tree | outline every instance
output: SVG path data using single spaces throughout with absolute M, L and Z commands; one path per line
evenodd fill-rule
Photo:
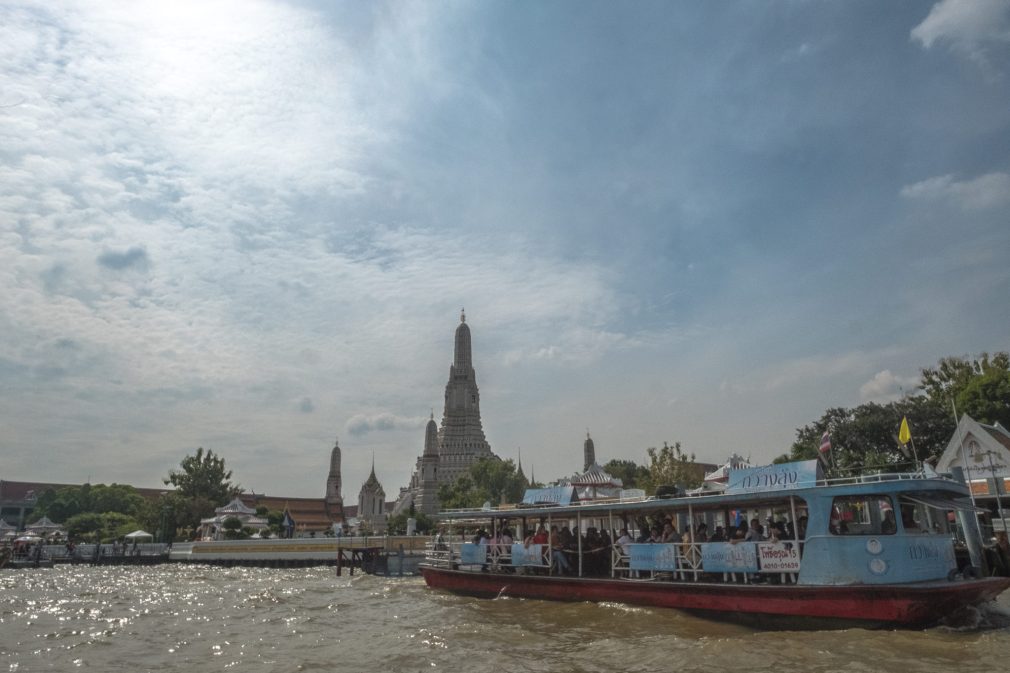
M 850 409 L 834 408 L 827 410 L 818 421 L 797 430 L 797 438 L 792 446 L 789 458 L 793 460 L 817 459 L 822 436 L 827 430 L 831 439 L 831 465 L 844 470 L 881 469 L 897 465 L 910 466 L 917 455 L 919 461 L 942 452 L 954 430 L 953 420 L 941 406 L 926 396 L 919 395 L 883 405 L 871 402 Z M 900 423 L 903 417 L 909 420 L 914 446 L 902 447 L 897 440 Z
M 672 447 L 665 441 L 663 447 L 658 450 L 654 447 L 647 448 L 647 454 L 650 461 L 648 478 L 646 482 L 646 491 L 653 494 L 659 486 L 668 485 L 678 485 L 684 488 L 694 488 L 700 486 L 704 477 L 702 471 L 696 463 L 694 454 L 689 455 L 681 449 L 681 444 L 677 441 Z
M 138 527 L 137 521 L 130 516 L 116 512 L 98 513 L 89 512 L 76 515 L 65 522 L 68 535 L 71 539 L 81 539 L 93 542 L 109 542 L 120 538 Z
M 468 471 L 451 484 L 444 484 L 439 487 L 438 498 L 443 509 L 466 508 L 480 507 L 486 502 L 497 505 L 503 502 L 515 503 L 522 499 L 527 483 L 519 474 L 514 462 L 510 459 L 505 461 L 495 458 L 482 458 L 472 465 Z
M 425 534 L 434 530 L 436 526 L 435 520 L 423 513 L 413 513 L 401 512 L 401 513 L 390 517 L 387 521 L 387 532 L 392 535 L 405 535 L 407 530 L 407 520 L 414 517 L 416 524 L 415 530 L 419 534 Z
M 926 395 L 949 406 L 951 399 L 957 400 L 958 395 L 964 390 L 973 379 L 987 374 L 1010 373 L 1010 352 L 997 352 L 991 356 L 983 351 L 977 358 L 961 357 L 946 357 L 941 359 L 936 367 L 921 369 L 921 383 Z
M 106 485 L 102 484 L 93 485 L 85 484 L 81 486 L 69 486 L 57 490 L 49 489 L 39 498 L 32 514 L 37 518 L 48 517 L 56 522 L 63 522 L 79 514 L 115 512 L 134 517 L 140 516 L 145 509 L 146 501 L 133 486 L 117 484 Z
M 211 449 L 205 452 L 200 446 L 195 455 L 186 457 L 180 462 L 181 470 L 172 470 L 163 483 L 174 485 L 179 494 L 188 498 L 204 498 L 219 507 L 241 493 L 241 487 L 230 482 L 233 472 L 226 470 L 224 459 L 215 455 Z
M 479 507 L 485 501 L 484 494 L 477 490 L 467 473 L 457 478 L 454 482 L 440 485 L 438 491 L 438 499 L 442 509 L 458 509 Z
M 646 466 L 637 464 L 634 461 L 621 459 L 612 459 L 603 466 L 605 471 L 613 476 L 622 480 L 623 487 L 627 489 L 638 488 L 643 488 L 648 481 L 649 477 L 649 470 Z
M 240 539 L 246 539 L 248 536 L 243 529 L 241 520 L 237 517 L 232 516 L 225 519 L 222 525 L 224 532 L 224 537 L 229 540 Z
M 1010 427 L 1010 371 L 991 370 L 972 379 L 960 392 L 957 397 L 957 405 L 959 412 L 967 414 L 978 421 L 989 424 L 994 424 L 998 422 L 1005 427 Z

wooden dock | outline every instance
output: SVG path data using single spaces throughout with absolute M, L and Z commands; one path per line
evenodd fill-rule
M 336 566 L 339 575 L 345 568 L 352 572 L 356 568 L 375 574 L 403 575 L 416 573 L 417 564 L 423 557 L 428 538 L 421 536 L 372 536 L 366 537 L 276 539 L 266 540 L 245 540 L 175 543 L 167 556 L 170 562 L 193 563 L 227 566 L 282 567 Z

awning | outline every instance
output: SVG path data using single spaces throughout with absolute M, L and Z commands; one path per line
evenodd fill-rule
M 974 511 L 980 513 L 985 513 L 989 510 L 974 506 L 968 498 L 947 498 L 933 494 L 927 495 L 919 495 L 901 494 L 899 500 L 923 505 L 945 511 L 953 510 Z

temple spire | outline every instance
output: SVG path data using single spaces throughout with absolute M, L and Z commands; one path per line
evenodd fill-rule
M 453 376 L 464 377 L 470 377 L 472 370 L 471 339 L 470 331 L 465 319 L 465 312 L 461 310 L 460 323 L 457 328 L 455 334 L 453 372 Z

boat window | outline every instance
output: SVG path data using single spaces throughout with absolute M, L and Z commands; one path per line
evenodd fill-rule
M 934 532 L 940 532 L 939 522 L 934 522 L 928 507 L 924 503 L 910 500 L 911 499 L 900 498 L 899 502 L 903 529 L 906 534 L 921 534 Z
M 895 513 L 890 496 L 845 496 L 833 498 L 829 531 L 835 535 L 886 535 L 896 533 Z

